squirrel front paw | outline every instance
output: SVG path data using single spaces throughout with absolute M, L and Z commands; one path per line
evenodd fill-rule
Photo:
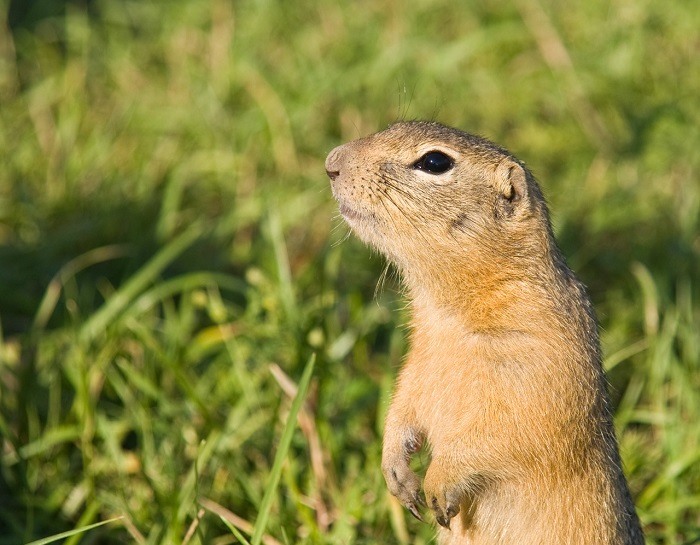
M 420 448 L 420 441 L 411 435 L 411 439 L 403 441 L 395 450 L 385 443 L 382 462 L 382 470 L 389 490 L 411 513 L 414 517 L 421 521 L 423 520 L 418 508 L 425 505 L 421 491 L 421 480 L 409 467 L 410 456 Z
M 449 528 L 451 519 L 459 513 L 460 509 L 460 504 L 463 494 L 462 488 L 450 477 L 454 472 L 445 467 L 444 461 L 439 458 L 434 458 L 427 470 L 424 483 L 425 496 L 429 506 L 433 511 L 437 522 L 445 528 Z
M 384 462 L 382 468 L 389 491 L 410 511 L 413 516 L 419 520 L 423 520 L 419 511 L 419 506 L 426 506 L 420 491 L 421 485 L 419 477 L 410 469 L 408 462 L 404 459 Z

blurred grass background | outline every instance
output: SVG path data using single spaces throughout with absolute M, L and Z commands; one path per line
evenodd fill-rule
M 430 543 L 433 529 L 412 519 L 388 497 L 379 468 L 382 417 L 405 348 L 401 299 L 394 278 L 374 295 L 383 262 L 350 237 L 338 219 L 322 166 L 326 152 L 336 145 L 405 118 L 435 119 L 496 140 L 528 163 L 544 186 L 563 251 L 590 289 L 599 315 L 625 465 L 650 544 L 700 543 L 700 71 L 698 67 L 700 12 L 692 2 L 614 0 L 562 3 L 549 0 L 384 2 L 180 0 L 0 1 L 0 543 L 22 543 L 117 516 L 122 520 L 70 538 L 67 543 L 236 543 L 220 514 L 247 533 L 258 517 L 266 490 L 272 501 L 265 542 L 337 544 Z M 276 452 L 306 360 L 317 353 L 313 378 L 277 486 L 268 486 Z

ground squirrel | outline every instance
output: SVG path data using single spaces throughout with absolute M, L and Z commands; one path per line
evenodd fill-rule
M 643 535 L 622 470 L 608 399 L 595 317 L 585 289 L 567 266 L 555 242 L 543 196 L 531 173 L 509 152 L 484 139 L 432 122 L 402 122 L 374 135 L 339 146 L 329 153 L 325 166 L 342 216 L 361 239 L 383 253 L 399 268 L 411 304 L 412 318 L 409 354 L 401 371 L 386 421 L 381 465 L 390 491 L 418 518 L 423 498 L 419 479 L 409 467 L 410 458 L 426 440 L 432 456 L 423 484 L 425 498 L 439 525 L 439 544 L 560 545 L 644 544 Z

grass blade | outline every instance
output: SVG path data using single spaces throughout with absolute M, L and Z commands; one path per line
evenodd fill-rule
M 251 541 L 251 545 L 260 545 L 264 532 L 266 528 L 275 491 L 280 480 L 283 464 L 288 452 L 296 425 L 297 417 L 307 393 L 315 362 L 315 354 L 313 354 L 308 361 L 299 384 L 297 394 L 292 403 L 288 419 L 282 434 L 273 465 L 270 478 L 265 491 Z
M 234 536 L 241 544 L 246 545 L 251 545 L 248 541 L 237 528 L 230 523 L 227 519 L 220 515 L 220 518 L 231 532 Z
M 99 310 L 88 319 L 83 326 L 80 333 L 80 341 L 89 342 L 107 326 L 129 303 L 173 261 L 192 244 L 202 233 L 204 228 L 199 224 L 195 223 L 162 249 L 138 272 L 123 286 L 112 295 Z
M 106 524 L 122 519 L 124 517 L 120 516 L 79 528 L 68 531 L 27 543 L 26 545 L 43 545 L 57 541 L 77 534 L 82 533 Z

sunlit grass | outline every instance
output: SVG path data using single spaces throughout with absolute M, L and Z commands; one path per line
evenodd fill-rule
M 0 1 L 0 453 L 0 543 L 25 543 L 71 531 L 67 543 L 407 543 L 431 543 L 434 530 L 413 520 L 388 497 L 379 468 L 382 419 L 394 376 L 405 350 L 401 295 L 392 274 L 374 296 L 384 262 L 360 246 L 338 220 L 323 171 L 324 154 L 338 143 L 372 132 L 399 118 L 433 118 L 494 139 L 526 161 L 544 185 L 563 250 L 589 287 L 599 314 L 625 464 L 650 543 L 691 544 L 700 538 L 700 234 L 700 102 L 700 71 L 694 70 L 700 14 L 691 4 L 617 0 L 576 5 L 536 1 L 460 3 L 425 0 L 417 3 L 247 2 L 177 0 L 170 2 L 98 2 L 67 4 L 64 14 L 7 21 L 8 3 Z M 310 354 L 318 354 L 304 405 L 290 407 L 297 390 L 303 393 Z M 121 520 L 83 532 L 79 530 L 115 516 Z

